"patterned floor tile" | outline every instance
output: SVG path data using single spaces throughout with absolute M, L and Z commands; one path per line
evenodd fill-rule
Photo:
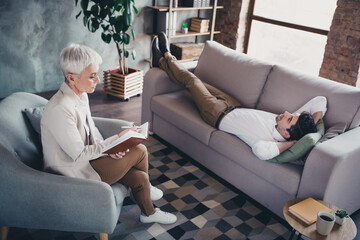
M 244 194 L 216 176 L 184 154 L 156 137 L 150 137 L 149 141 L 144 144 L 148 147 L 149 157 L 149 173 L 151 183 L 161 189 L 164 193 L 163 198 L 153 203 L 155 206 L 173 213 L 179 218 L 175 224 L 168 225 L 152 224 L 143 224 L 139 222 L 140 210 L 131 196 L 126 197 L 118 223 L 113 233 L 108 235 L 110 240 L 124 239 L 129 240 L 139 240 L 154 239 L 158 240 L 187 239 L 219 239 L 223 240 L 227 239 L 276 240 L 286 239 L 291 235 L 288 226 L 285 222 Z M 16 228 L 10 228 L 8 240 L 20 240 L 24 239 L 31 240 L 51 239 L 58 240 L 94 240 L 99 238 L 97 234 L 85 233 L 72 233 L 55 231 L 35 230 Z

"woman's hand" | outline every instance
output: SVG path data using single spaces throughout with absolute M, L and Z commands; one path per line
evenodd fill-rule
M 125 133 L 129 131 L 133 131 L 137 132 L 141 129 L 137 126 L 133 126 L 133 127 L 127 129 L 119 133 L 118 136 L 120 137 L 125 134 Z
M 123 152 L 119 152 L 114 154 L 109 154 L 110 157 L 116 159 L 120 159 L 124 157 L 127 152 L 129 152 L 129 149 L 127 149 L 127 150 Z

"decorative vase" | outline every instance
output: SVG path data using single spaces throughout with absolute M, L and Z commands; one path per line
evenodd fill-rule
M 130 97 L 138 95 L 139 97 L 142 92 L 143 88 L 143 71 L 131 68 L 129 68 L 129 74 L 119 74 L 119 68 L 110 70 L 104 71 L 103 88 L 105 93 L 114 96 L 118 97 L 125 100 L 129 100 Z
M 335 218 L 336 216 L 336 221 L 335 222 L 340 225 L 343 225 L 344 221 L 345 223 L 346 217 L 342 218 L 340 218 L 340 217 L 336 215 Z

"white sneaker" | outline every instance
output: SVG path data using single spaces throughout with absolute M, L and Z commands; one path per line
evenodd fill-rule
M 172 224 L 176 222 L 177 221 L 177 217 L 173 214 L 166 212 L 162 211 L 158 208 L 155 208 L 155 213 L 149 216 L 146 216 L 142 214 L 140 216 L 140 222 L 145 223 L 152 223 L 154 222 L 162 224 Z
M 163 196 L 163 192 L 159 189 L 155 187 L 150 184 L 150 196 L 152 201 L 156 201 L 162 198 Z

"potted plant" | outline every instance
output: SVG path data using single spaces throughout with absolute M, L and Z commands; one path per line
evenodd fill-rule
M 182 32 L 186 34 L 188 33 L 188 29 L 187 24 L 186 22 L 182 24 Z
M 132 25 L 134 14 L 139 13 L 135 5 L 135 0 L 81 0 L 80 5 L 82 10 L 75 16 L 77 20 L 82 13 L 83 15 L 83 24 L 91 32 L 95 32 L 99 29 L 102 29 L 101 37 L 104 42 L 108 44 L 114 41 L 119 58 L 119 67 L 112 70 L 104 71 L 104 91 L 109 94 L 121 97 L 127 99 L 132 96 L 140 94 L 142 90 L 143 76 L 142 71 L 134 69 L 128 67 L 127 62 L 127 58 L 131 55 L 135 60 L 135 50 L 128 50 L 126 45 L 129 45 L 131 38 L 135 41 L 135 34 Z M 77 6 L 79 0 L 75 0 L 75 5 Z
M 347 218 L 349 217 L 346 211 L 344 210 L 337 210 L 335 214 L 336 218 L 336 223 L 340 224 L 338 225 L 343 225 L 343 224 L 346 219 Z

